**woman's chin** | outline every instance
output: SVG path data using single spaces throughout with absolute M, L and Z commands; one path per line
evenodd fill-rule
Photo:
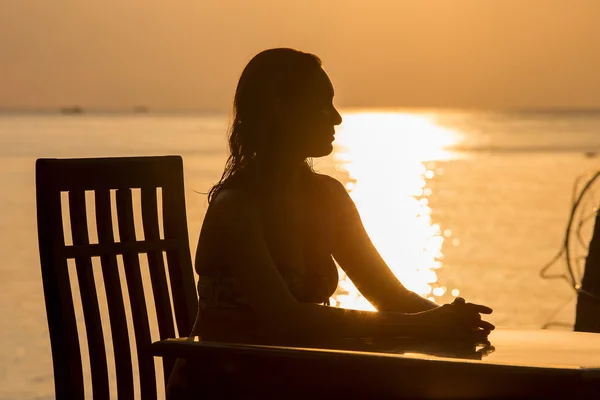
M 309 157 L 314 158 L 323 157 L 331 154 L 333 150 L 333 147 L 332 143 L 328 143 L 321 148 L 317 149 L 314 150 Z

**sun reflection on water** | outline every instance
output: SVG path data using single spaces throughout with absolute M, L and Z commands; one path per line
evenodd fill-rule
M 443 174 L 443 169 L 436 166 L 436 161 L 448 160 L 457 156 L 448 149 L 461 141 L 460 134 L 437 125 L 426 114 L 378 113 L 357 113 L 344 115 L 344 121 L 336 133 L 336 148 L 333 154 L 336 169 L 347 176 L 346 186 L 359 211 L 365 227 L 371 239 L 383 258 L 403 284 L 409 289 L 432 300 L 451 291 L 452 295 L 458 295 L 458 289 L 449 289 L 439 285 L 436 270 L 442 266 L 442 244 L 452 233 L 432 221 L 428 197 L 435 195 L 427 183 L 438 174 Z M 362 297 L 350 280 L 342 274 L 340 290 L 332 299 L 332 304 L 342 307 L 369 310 L 374 310 L 373 306 Z

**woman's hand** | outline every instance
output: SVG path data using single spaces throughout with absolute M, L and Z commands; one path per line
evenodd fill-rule
M 492 314 L 492 309 L 486 306 L 470 303 L 466 303 L 464 299 L 459 297 L 451 304 L 446 304 L 431 310 L 415 314 L 419 319 L 422 326 L 424 336 L 438 338 L 478 340 L 485 340 L 489 334 L 495 327 L 489 322 L 482 320 L 481 314 Z

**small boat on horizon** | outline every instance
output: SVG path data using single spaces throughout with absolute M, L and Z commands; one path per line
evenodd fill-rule
M 149 112 L 149 108 L 146 106 L 137 106 L 132 110 L 136 113 L 147 113 Z
M 63 114 L 69 115 L 78 114 L 82 114 L 84 111 L 82 107 L 78 106 L 72 106 L 70 107 L 64 107 L 60 109 L 60 112 Z

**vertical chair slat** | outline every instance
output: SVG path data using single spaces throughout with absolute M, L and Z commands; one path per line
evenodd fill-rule
M 112 254 L 100 257 L 107 299 L 112 338 L 116 372 L 118 398 L 133 399 L 134 395 L 134 387 L 132 369 L 131 352 L 123 296 L 116 255 Z M 114 243 L 110 197 L 110 191 L 105 189 L 95 191 L 96 224 L 98 232 L 99 243 L 104 244 Z
M 42 277 L 52 354 L 56 398 L 60 400 L 64 399 L 83 400 L 85 396 L 81 357 L 80 344 L 78 336 L 67 261 L 58 249 L 64 248 L 65 243 L 62 221 L 62 212 L 60 192 L 52 186 L 51 178 L 48 172 L 46 160 L 37 160 L 36 165 L 36 200 L 39 247 Z
M 167 286 L 167 282 L 164 262 L 161 249 L 156 249 L 147 252 L 148 263 L 154 299 L 159 327 L 160 340 L 175 336 L 169 291 Z M 144 235 L 146 240 L 160 240 L 158 216 L 158 208 L 156 188 L 141 187 L 141 203 Z M 168 359 L 163 359 L 163 369 L 166 382 L 173 366 L 174 360 Z
M 187 219 L 185 209 L 185 199 L 184 192 L 176 189 L 183 186 L 183 169 L 179 158 L 178 163 L 178 173 L 173 176 L 169 182 L 169 186 L 164 186 L 162 191 L 163 195 L 163 223 L 165 239 L 177 239 L 179 247 L 177 250 L 167 250 L 166 252 L 171 289 L 173 293 L 177 292 L 178 296 L 173 296 L 173 300 L 179 335 L 186 336 L 190 334 L 198 310 L 197 305 L 198 300 L 192 268 L 185 267 L 192 264 L 189 249 L 189 241 L 187 227 Z
M 93 392 L 94 399 L 109 399 L 108 373 L 106 354 L 97 294 L 92 266 L 91 257 L 76 257 L 75 259 L 86 330 L 90 358 Z M 85 191 L 69 191 L 70 219 L 74 245 L 89 245 L 89 236 L 87 228 L 87 223 L 85 197 Z
M 148 344 L 151 343 L 151 338 L 148 317 L 140 268 L 139 257 L 137 253 L 128 252 L 123 255 L 124 267 L 131 305 L 135 335 L 140 378 L 141 395 L 143 399 L 157 398 L 156 380 L 153 357 L 149 351 Z M 133 210 L 132 194 L 130 189 L 117 189 L 116 196 L 118 225 L 121 242 L 130 242 L 136 240 Z

